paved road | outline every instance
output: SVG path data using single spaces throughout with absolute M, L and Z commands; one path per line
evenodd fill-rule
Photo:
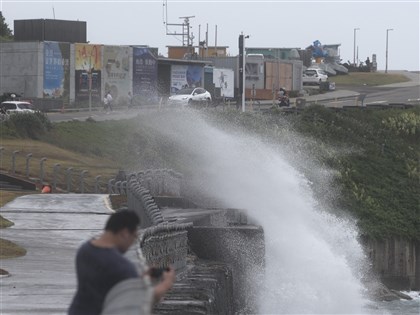
M 373 103 L 409 103 L 415 100 L 420 100 L 420 72 L 396 71 L 389 71 L 395 73 L 402 74 L 408 77 L 411 81 L 406 82 L 391 84 L 380 86 L 370 86 L 361 84 L 360 86 L 355 86 L 337 85 L 338 92 L 351 88 L 352 91 L 359 94 L 366 94 L 364 104 Z M 354 104 L 354 99 L 350 101 L 340 100 L 335 104 L 344 105 L 350 105 Z M 334 100 L 329 100 L 328 103 L 334 103 Z
M 117 109 L 112 112 L 108 113 L 101 111 L 92 111 L 90 114 L 89 111 L 69 111 L 61 113 L 62 112 L 55 112 L 47 113 L 48 118 L 53 122 L 57 122 L 70 121 L 75 120 L 84 121 L 89 118 L 91 118 L 97 121 L 116 120 L 126 119 L 131 118 L 137 116 L 140 112 L 145 110 L 134 109 L 128 110 L 126 108 L 122 109 Z
M 398 71 L 390 71 L 390 72 L 403 74 L 411 79 L 408 82 L 398 83 L 381 86 L 366 86 L 368 85 L 353 86 L 337 85 L 336 90 L 322 94 L 304 97 L 307 101 L 311 102 L 315 101 L 333 107 L 339 107 L 358 104 L 356 102 L 357 96 L 361 94 L 367 94 L 364 104 L 371 103 L 406 103 L 410 100 L 420 100 L 420 72 Z M 74 112 L 71 111 L 63 113 L 58 112 L 47 114 L 50 120 L 54 122 L 77 120 L 83 121 L 91 117 L 95 120 L 100 121 L 125 119 L 134 117 L 147 111 L 166 110 L 166 108 L 157 106 L 147 106 L 129 110 L 125 108 L 117 108 L 112 112 L 108 114 L 104 110 L 92 111 L 90 114 L 88 111 Z M 261 101 L 262 109 L 272 106 L 272 101 Z M 258 106 L 256 103 L 252 109 L 258 110 Z M 249 102 L 247 102 L 247 110 L 250 110 Z M 293 104 L 296 99 L 291 99 Z M 233 105 L 230 107 L 234 108 L 237 106 Z M 217 108 L 221 109 L 222 105 Z

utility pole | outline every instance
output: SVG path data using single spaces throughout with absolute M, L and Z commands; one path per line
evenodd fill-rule
M 179 17 L 180 19 L 184 19 L 184 23 L 182 24 L 183 28 L 183 34 L 182 32 L 183 42 L 183 46 L 190 46 L 191 39 L 190 36 L 190 18 L 194 18 L 196 16 L 186 16 L 184 17 Z M 167 24 L 170 25 L 172 24 Z
M 239 79 L 240 77 L 239 84 L 239 90 L 241 94 L 242 104 L 242 112 L 245 112 L 245 102 L 246 80 L 246 58 L 245 39 L 250 37 L 248 36 L 250 35 L 244 36 L 243 33 L 242 31 L 239 37 L 239 70 L 240 74 Z
M 361 29 L 359 28 L 354 28 L 354 55 L 353 66 L 356 66 L 356 31 Z
M 385 73 L 389 72 L 388 71 L 388 35 L 389 31 L 393 31 L 393 29 L 387 29 L 386 32 L 386 58 Z
M 167 0 L 163 3 L 164 9 L 165 10 L 163 16 L 164 21 L 163 22 L 166 28 L 166 35 L 182 36 L 182 40 L 183 46 L 191 46 L 192 44 L 192 38 L 190 35 L 190 19 L 196 17 L 194 16 L 189 16 L 179 17 L 180 19 L 184 19 L 184 23 L 168 23 L 168 7 Z M 168 26 L 173 26 L 180 27 L 182 28 L 182 32 L 172 31 L 170 31 Z

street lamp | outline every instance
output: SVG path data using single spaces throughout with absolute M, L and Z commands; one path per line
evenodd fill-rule
M 354 56 L 353 65 L 356 66 L 356 31 L 361 29 L 359 28 L 354 28 Z
M 386 58 L 385 73 L 389 72 L 388 71 L 388 35 L 389 31 L 393 31 L 393 29 L 387 29 L 386 32 Z
M 243 64 L 242 89 L 243 87 L 242 94 L 242 112 L 245 112 L 245 104 L 246 80 L 246 52 L 245 43 L 245 39 L 249 38 L 249 35 L 245 35 L 247 36 L 243 36 Z

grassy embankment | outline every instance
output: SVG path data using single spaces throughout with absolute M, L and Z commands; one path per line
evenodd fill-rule
M 53 164 L 59 163 L 61 170 L 61 182 L 64 183 L 64 170 L 69 167 L 73 168 L 75 172 L 79 170 L 88 170 L 87 180 L 92 188 L 94 179 L 98 175 L 102 176 L 104 187 L 108 178 L 114 177 L 121 165 L 117 157 L 118 145 L 121 141 L 115 138 L 116 134 L 112 132 L 112 125 L 105 131 L 100 128 L 90 128 L 90 123 L 80 123 L 81 126 L 62 123 L 59 128 L 54 128 L 42 116 L 40 120 L 27 116 L 26 120 L 21 117 L 12 118 L 10 122 L 1 124 L 1 141 L 0 146 L 4 149 L 2 153 L 1 170 L 6 172 L 11 170 L 11 152 L 18 151 L 16 162 L 16 175 L 24 177 L 26 164 L 26 155 L 32 154 L 29 165 L 30 169 L 30 177 L 38 178 L 40 158 L 47 157 L 47 161 L 44 163 L 46 180 L 51 181 Z M 0 239 L 0 258 L 11 258 L 24 255 L 26 250 L 8 240 Z M 0 207 L 20 196 L 36 192 L 7 191 L 0 190 Z M 0 215 L 0 228 L 11 227 L 13 223 Z M 60 142 L 61 147 L 48 143 L 45 139 L 52 142 Z

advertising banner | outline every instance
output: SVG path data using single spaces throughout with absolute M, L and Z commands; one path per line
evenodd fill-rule
M 69 98 L 70 81 L 70 43 L 48 42 L 47 40 L 44 44 L 44 65 L 43 88 L 43 98 Z
M 129 75 L 130 71 L 130 66 L 129 57 L 130 47 L 126 46 L 104 46 L 103 51 L 103 59 L 104 69 L 103 76 L 105 93 L 110 92 L 115 103 L 118 104 L 128 103 L 128 93 L 131 92 L 131 79 Z
M 213 82 L 216 88 L 220 88 L 220 95 L 221 97 L 232 98 L 234 97 L 234 71 L 231 69 L 222 69 L 214 68 L 213 71 Z
M 133 47 L 133 93 L 134 99 L 138 101 L 140 104 L 151 103 L 155 103 L 157 100 L 157 81 L 158 65 L 157 58 L 155 54 L 154 50 L 147 47 Z
M 171 70 L 171 94 L 175 94 L 179 90 L 183 88 L 190 87 L 202 87 L 203 77 L 203 66 L 195 65 L 172 65 Z
M 96 102 L 101 102 L 101 71 L 102 67 L 101 54 L 101 45 L 82 44 L 76 43 L 75 46 L 75 93 L 76 100 L 80 101 L 89 99 L 89 80 L 91 75 L 91 91 L 92 99 Z

